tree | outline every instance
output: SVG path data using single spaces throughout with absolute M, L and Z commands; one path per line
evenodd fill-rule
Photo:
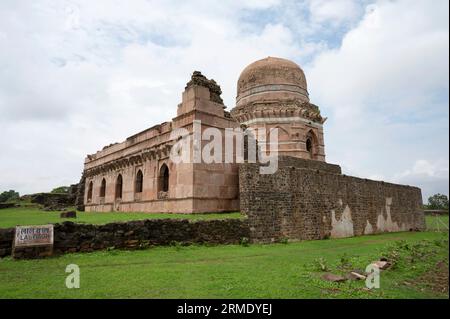
M 13 190 L 8 190 L 10 191 L 5 191 L 0 194 L 0 202 L 5 202 L 13 200 L 19 199 L 20 196 L 19 193 Z
M 66 186 L 61 186 L 56 188 L 55 188 L 50 192 L 53 193 L 65 193 L 65 194 L 69 193 L 70 187 Z
M 428 206 L 429 209 L 437 209 L 448 210 L 449 208 L 449 201 L 447 196 L 442 194 L 439 194 L 439 193 L 429 197 L 428 202 L 429 205 Z

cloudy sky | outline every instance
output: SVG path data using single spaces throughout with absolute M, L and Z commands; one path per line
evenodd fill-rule
M 294 60 L 305 70 L 312 102 L 320 106 L 323 115 L 328 117 L 325 127 L 327 161 L 340 164 L 346 174 L 420 186 L 425 199 L 436 192 L 448 194 L 449 172 L 449 20 L 447 0 L 378 0 L 313 0 L 291 1 L 263 0 L 241 1 L 127 1 L 39 0 L 33 1 L 1 0 L 0 8 L 0 190 L 15 189 L 22 194 L 50 190 L 56 186 L 76 183 L 80 178 L 85 155 L 151 126 L 174 117 L 185 85 L 195 69 L 221 84 L 225 103 L 231 110 L 236 94 L 236 81 L 242 69 L 251 62 L 270 55 Z

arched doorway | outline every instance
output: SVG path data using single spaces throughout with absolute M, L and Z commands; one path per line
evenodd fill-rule
M 160 169 L 159 176 L 159 191 L 164 192 L 168 192 L 169 188 L 169 169 L 167 165 L 165 164 L 163 164 Z
M 316 157 L 318 145 L 317 139 L 313 131 L 311 130 L 307 133 L 305 142 L 306 146 L 306 150 L 309 156 L 309 159 L 316 159 Z
M 137 175 L 136 173 L 135 186 L 135 192 L 138 193 L 142 193 L 143 189 L 143 174 L 141 170 L 138 170 Z
M 100 197 L 104 198 L 106 193 L 106 182 L 105 178 L 103 178 L 101 183 L 100 192 Z
M 121 174 L 119 174 L 118 178 L 117 176 L 115 191 L 115 199 L 121 199 L 122 197 L 123 183 L 123 179 Z

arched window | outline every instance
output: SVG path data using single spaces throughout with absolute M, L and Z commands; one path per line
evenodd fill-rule
M 313 132 L 313 131 L 310 130 L 306 136 L 306 150 L 309 154 L 309 158 L 314 160 L 317 152 L 317 141 L 316 137 Z
M 143 174 L 141 170 L 138 170 L 137 175 L 136 173 L 135 188 L 135 192 L 137 193 L 141 193 L 143 190 Z
M 122 197 L 123 179 L 121 174 L 120 173 L 116 180 L 115 197 L 117 199 L 121 199 Z
M 159 190 L 163 192 L 168 192 L 169 188 L 169 170 L 166 164 L 163 164 L 160 169 L 159 180 Z
M 93 183 L 92 181 L 89 183 L 87 197 L 87 201 L 90 202 L 92 201 L 93 187 Z
M 100 192 L 100 197 L 105 197 L 106 191 L 106 182 L 105 178 L 103 178 L 101 183 Z
M 312 153 L 313 147 L 312 139 L 311 138 L 307 138 L 306 143 L 306 148 L 309 153 Z

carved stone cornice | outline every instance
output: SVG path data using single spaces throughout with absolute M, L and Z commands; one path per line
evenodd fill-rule
M 169 157 L 170 153 L 173 143 L 167 143 L 144 149 L 137 153 L 128 156 L 113 160 L 89 169 L 85 169 L 84 173 L 86 177 L 90 177 L 122 169 L 127 167 L 139 165 L 146 161 L 163 159 Z
M 299 100 L 291 100 L 289 101 L 273 101 L 255 102 L 236 107 L 231 110 L 231 115 L 237 122 L 244 123 L 254 118 L 275 117 L 300 117 L 318 123 L 323 124 L 326 119 L 321 116 L 319 107 L 311 103 L 298 101 Z

